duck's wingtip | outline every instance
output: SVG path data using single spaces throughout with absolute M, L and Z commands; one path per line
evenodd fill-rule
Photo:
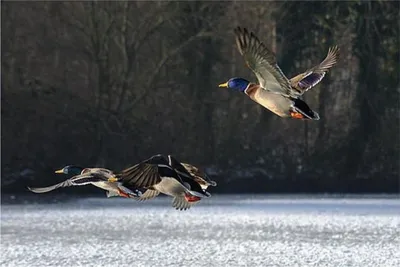
M 27 188 L 30 192 L 37 193 L 38 193 L 36 190 L 36 188 L 34 188 L 27 186 Z
M 320 120 L 320 117 L 318 113 L 314 112 L 314 115 L 312 119 L 313 120 L 317 121 Z
M 237 34 L 243 33 L 247 33 L 248 31 L 246 27 L 236 26 L 234 29 L 234 33 Z
M 209 182 L 210 186 L 215 186 L 213 187 L 217 186 L 217 182 L 213 181 L 211 181 Z

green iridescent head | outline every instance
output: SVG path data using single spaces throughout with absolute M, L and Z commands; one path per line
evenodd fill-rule
M 248 80 L 241 78 L 231 78 L 225 83 L 219 85 L 219 87 L 224 88 L 228 88 L 243 92 L 245 91 L 250 83 Z
M 81 174 L 84 168 L 74 165 L 68 165 L 63 168 L 59 170 L 55 171 L 55 173 L 60 174 L 78 175 Z

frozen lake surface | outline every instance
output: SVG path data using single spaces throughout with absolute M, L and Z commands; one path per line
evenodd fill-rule
M 215 196 L 199 203 L 188 211 L 176 211 L 170 206 L 171 198 L 159 198 L 145 202 L 137 202 L 129 199 L 113 198 L 84 198 L 58 204 L 29 204 L 1 205 L 1 266 L 161 266 L 283 266 L 287 267 L 304 266 L 338 266 L 383 267 L 400 266 L 400 199 L 363 198 L 315 198 L 243 195 L 245 196 Z

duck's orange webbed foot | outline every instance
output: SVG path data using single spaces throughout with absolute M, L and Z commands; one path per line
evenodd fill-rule
M 186 201 L 191 202 L 196 202 L 202 199 L 199 197 L 188 194 L 185 194 L 185 197 Z
M 130 196 L 126 193 L 122 191 L 119 189 L 118 188 L 118 192 L 121 197 L 130 198 Z
M 292 118 L 299 119 L 305 119 L 304 115 L 300 113 L 291 111 L 290 114 Z

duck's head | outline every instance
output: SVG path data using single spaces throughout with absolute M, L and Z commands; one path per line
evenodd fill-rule
M 224 88 L 228 88 L 243 92 L 245 91 L 250 83 L 248 80 L 241 78 L 231 78 L 225 83 L 219 84 L 219 87 Z
M 55 171 L 55 173 L 60 174 L 64 174 L 77 175 L 81 174 L 84 169 L 84 168 L 74 165 L 68 165 L 63 168 L 59 170 Z

